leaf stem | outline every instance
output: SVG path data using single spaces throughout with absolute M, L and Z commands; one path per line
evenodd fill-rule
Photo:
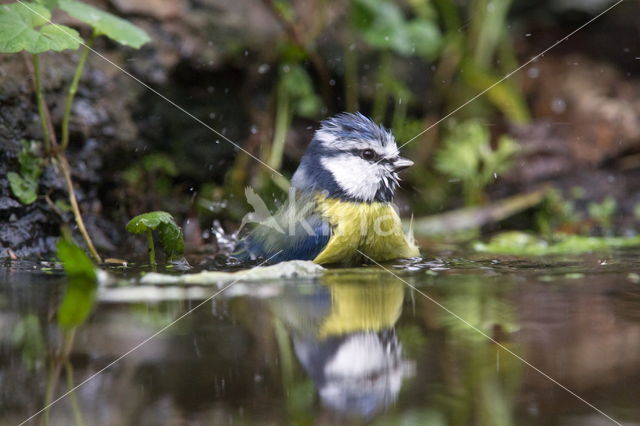
M 380 122 L 384 121 L 386 114 L 389 91 L 387 85 L 390 79 L 391 71 L 391 53 L 389 50 L 385 50 L 380 53 L 380 58 L 379 67 L 377 75 L 376 85 L 373 106 L 373 117 L 375 121 Z
M 73 78 L 69 87 L 66 99 L 62 124 L 62 129 L 61 150 L 65 150 L 67 148 L 69 141 L 69 124 L 71 113 L 71 109 L 75 95 L 76 95 L 80 79 L 83 73 L 86 61 L 87 58 L 97 34 L 95 30 L 94 30 L 91 36 L 85 45 L 81 53 Z
M 268 161 L 269 165 L 276 170 L 281 169 L 286 139 L 286 135 L 291 123 L 292 113 L 290 96 L 287 90 L 284 82 L 284 78 L 281 78 L 277 91 L 276 100 L 276 113 L 273 140 L 271 146 L 271 150 Z M 289 186 L 289 182 L 281 176 L 273 175 L 273 180 L 283 191 L 288 191 Z
M 73 413 L 75 424 L 77 426 L 84 426 L 85 423 L 83 418 L 82 411 L 78 402 L 76 392 L 71 392 L 69 398 L 71 405 L 71 409 Z M 73 373 L 73 367 L 70 361 L 67 359 L 65 363 L 66 380 L 67 386 L 68 391 L 72 391 L 74 387 Z
M 286 140 L 286 135 L 290 125 L 291 117 L 290 98 L 284 83 L 284 78 L 281 78 L 278 89 L 276 100 L 277 105 L 276 110 L 274 134 L 273 140 L 271 146 L 271 150 L 268 161 L 269 166 L 273 167 L 274 169 L 279 170 L 282 164 L 282 159 L 284 152 L 284 148 Z
M 41 81 L 41 76 L 39 58 L 38 54 L 32 55 L 34 80 L 37 102 L 38 111 L 40 118 L 43 134 L 45 148 L 45 152 L 49 154 L 51 150 L 51 137 L 47 123 L 43 93 Z
M 73 183 L 71 176 L 71 169 L 64 152 L 59 152 L 56 157 L 59 167 L 62 172 L 69 195 L 69 199 L 74 216 L 80 232 L 91 255 L 98 264 L 102 263 L 102 260 L 97 251 L 86 229 L 75 195 Z
M 147 233 L 148 245 L 149 251 L 149 255 L 150 265 L 155 268 L 156 264 L 157 266 L 155 255 L 155 248 L 153 239 L 152 230 L 148 228 Z
M 358 109 L 358 55 L 354 44 L 348 44 L 345 48 L 344 56 L 345 72 L 344 70 L 345 86 L 345 98 L 346 110 L 350 112 L 356 112 Z

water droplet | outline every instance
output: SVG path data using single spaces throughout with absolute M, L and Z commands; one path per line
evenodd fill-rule
M 565 112 L 566 110 L 566 103 L 564 99 L 557 97 L 553 99 L 551 103 L 551 110 L 557 114 L 561 114 Z

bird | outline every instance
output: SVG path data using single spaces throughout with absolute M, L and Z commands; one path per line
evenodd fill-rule
M 289 200 L 272 216 L 260 223 L 239 241 L 233 256 L 241 260 L 268 259 L 273 263 L 290 260 L 310 260 L 318 264 L 350 264 L 391 261 L 395 259 L 419 257 L 420 253 L 410 232 L 405 235 L 400 218 L 392 201 L 400 180 L 398 173 L 414 164 L 411 160 L 401 157 L 393 133 L 362 114 L 344 112 L 322 121 L 301 159 L 298 167 L 292 176 Z

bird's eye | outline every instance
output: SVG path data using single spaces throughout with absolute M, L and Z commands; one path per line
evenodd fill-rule
M 371 149 L 366 149 L 362 151 L 361 155 L 363 159 L 368 160 L 372 160 L 376 158 L 376 153 Z

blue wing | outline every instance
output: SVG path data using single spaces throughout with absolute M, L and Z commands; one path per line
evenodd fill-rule
M 270 259 L 270 264 L 290 260 L 313 260 L 326 246 L 330 238 L 330 225 L 318 215 L 314 214 L 306 218 L 304 223 L 296 223 L 293 227 L 285 226 L 280 227 L 283 232 L 268 226 L 260 224 L 250 233 L 240 241 L 237 250 L 233 255 L 241 260 L 247 260 L 259 258 Z M 293 228 L 293 232 L 287 231 Z

